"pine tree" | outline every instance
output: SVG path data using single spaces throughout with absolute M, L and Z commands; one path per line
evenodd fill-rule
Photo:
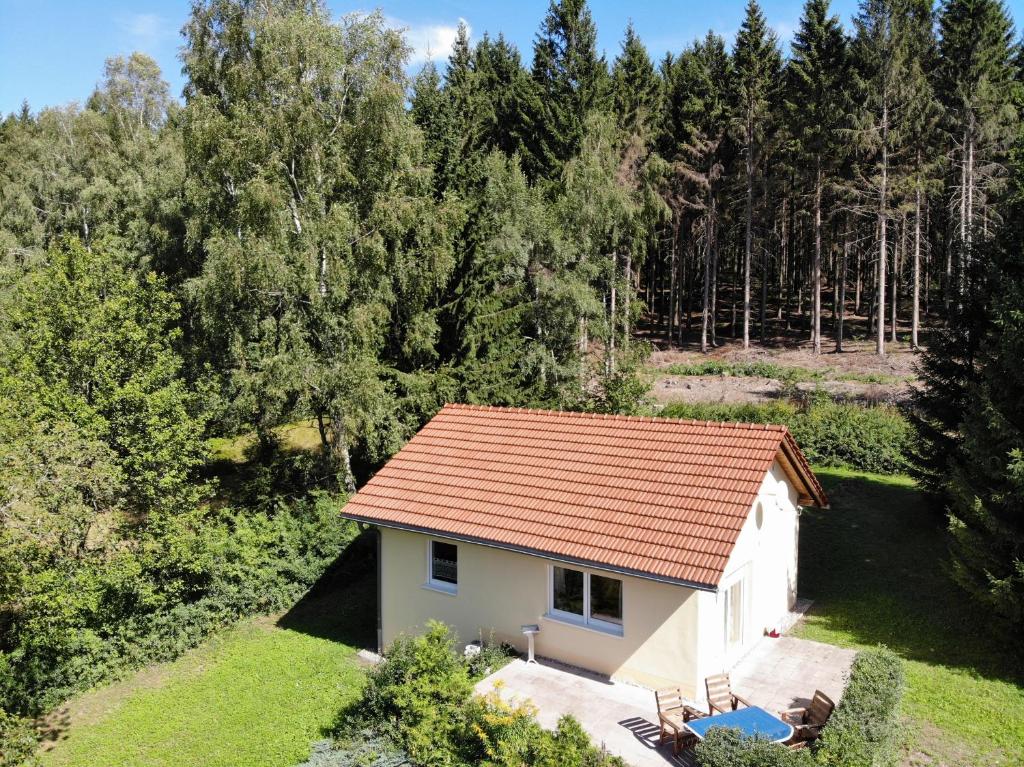
M 898 187 L 907 164 L 909 99 L 907 87 L 911 50 L 907 33 L 909 16 L 907 5 L 900 0 L 863 0 L 854 24 L 856 32 L 852 48 L 857 106 L 855 117 L 855 132 L 862 155 L 858 184 L 867 209 L 874 209 L 877 238 L 875 321 L 876 327 L 876 354 L 885 356 L 885 331 L 889 220 L 892 214 L 893 188 Z
M 742 135 L 741 142 L 744 155 L 746 190 L 744 261 L 743 272 L 743 347 L 748 349 L 750 338 L 751 286 L 751 270 L 754 224 L 754 193 L 756 169 L 760 160 L 765 122 L 769 119 L 781 72 L 781 57 L 776 36 L 769 29 L 765 18 L 756 0 L 748 0 L 746 15 L 737 37 L 733 55 L 733 68 L 736 92 L 736 113 Z
M 622 52 L 613 64 L 611 78 L 614 110 L 617 116 L 619 127 L 628 134 L 641 136 L 648 141 L 652 136 L 659 100 L 659 81 L 645 46 L 636 34 L 631 22 L 627 27 L 622 45 Z
M 996 278 L 989 281 L 994 299 L 975 309 L 991 320 L 979 339 L 965 339 L 974 344 L 972 376 L 965 381 L 958 370 L 951 391 L 962 393 L 960 412 L 941 425 L 947 441 L 940 474 L 931 473 L 932 486 L 941 489 L 949 503 L 949 522 L 955 578 L 977 600 L 1009 619 L 1018 632 L 1024 632 L 1024 396 L 1024 379 L 1020 362 L 1024 355 L 1024 221 L 1024 170 L 1018 158 L 1014 174 L 1014 198 L 1008 224 L 995 242 L 987 246 Z M 933 374 L 938 368 L 934 360 L 928 371 Z M 933 450 L 943 444 L 931 441 Z M 967 301 L 976 300 L 973 290 Z
M 812 298 L 812 341 L 815 354 L 821 353 L 821 277 L 822 265 L 823 196 L 842 155 L 839 131 L 843 126 L 847 105 L 844 98 L 844 89 L 848 74 L 846 42 L 838 16 L 829 15 L 829 0 L 808 0 L 792 43 L 792 57 L 787 68 L 787 115 L 797 143 L 797 151 L 808 156 L 811 177 L 814 248 L 811 272 Z
M 605 108 L 608 95 L 608 74 L 605 59 L 597 54 L 597 32 L 586 0 L 552 0 L 535 40 L 532 73 L 536 101 L 532 104 L 539 109 L 538 118 L 523 159 L 526 170 L 532 178 L 557 179 L 565 163 L 578 153 L 582 142 L 585 121 L 592 110 Z
M 938 91 L 946 112 L 957 174 L 951 185 L 951 201 L 957 219 L 957 300 L 961 302 L 971 287 L 971 277 L 979 229 L 985 229 L 984 211 L 991 206 L 1004 178 L 1005 158 L 1014 134 L 1017 117 L 1013 102 L 1013 92 L 1017 71 L 1014 59 L 1013 26 L 1005 7 L 999 0 L 949 0 L 942 8 L 939 19 L 940 33 Z

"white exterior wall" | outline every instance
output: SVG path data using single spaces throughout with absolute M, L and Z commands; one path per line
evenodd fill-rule
M 700 593 L 699 598 L 699 616 L 700 632 L 698 665 L 701 691 L 703 696 L 703 679 L 708 676 L 728 671 L 770 630 L 779 628 L 796 599 L 799 523 L 798 493 L 777 461 L 765 478 L 758 496 L 732 552 L 717 593 Z M 739 579 L 744 579 L 743 621 L 742 644 L 726 648 L 726 591 Z M 759 530 L 756 515 L 758 503 L 763 507 L 763 521 Z

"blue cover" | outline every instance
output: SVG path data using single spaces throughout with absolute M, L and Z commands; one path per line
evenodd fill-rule
M 685 725 L 702 740 L 710 729 L 716 727 L 739 729 L 745 736 L 774 741 L 785 741 L 793 735 L 793 727 L 758 707 L 751 707 L 689 721 Z

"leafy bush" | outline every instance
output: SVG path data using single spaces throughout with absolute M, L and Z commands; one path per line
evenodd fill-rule
M 417 636 L 400 636 L 390 645 L 383 661 L 370 671 L 361 698 L 350 711 L 348 726 L 350 731 L 371 728 L 387 734 L 419 764 L 427 766 L 452 764 L 460 737 L 467 729 L 464 707 L 472 691 L 472 685 L 465 662 L 454 651 L 455 637 L 445 624 L 430 622 L 424 634 Z
M 126 670 L 152 662 L 168 660 L 197 645 L 212 632 L 246 614 L 283 609 L 314 583 L 356 533 L 356 525 L 337 516 L 339 498 L 324 494 L 265 511 L 203 508 L 162 520 L 145 534 L 140 546 L 111 555 L 90 551 L 80 558 L 57 564 L 33 561 L 30 550 L 22 548 L 24 572 L 20 584 L 21 610 L 5 629 L 5 663 L 0 664 L 0 696 L 9 710 L 35 716 L 77 692 L 115 677 Z
M 787 402 L 760 404 L 739 404 L 673 403 L 663 409 L 661 416 L 702 420 L 781 424 L 787 426 L 810 461 L 817 464 L 881 473 L 899 473 L 908 469 L 913 447 L 913 430 L 908 420 L 895 408 L 885 406 L 865 407 L 850 403 L 838 403 L 819 398 L 803 408 Z
M 469 742 L 464 749 L 464 759 L 469 764 L 483 764 L 495 767 L 625 767 L 625 763 L 593 745 L 589 737 L 575 718 L 566 714 L 560 718 L 554 731 L 545 730 L 537 721 L 535 708 L 530 703 L 510 703 L 501 698 L 496 689 L 486 696 L 474 698 L 469 704 L 467 717 L 471 730 L 479 740 Z
M 763 740 L 757 740 L 743 737 L 739 730 L 728 728 L 712 728 L 705 739 L 698 744 L 695 750 L 698 763 L 703 767 L 811 767 L 815 764 L 811 754 L 808 750 L 792 751 L 783 745 Z
M 0 707 L 0 767 L 29 767 L 36 763 L 33 757 L 38 741 L 37 732 L 29 719 L 9 714 Z
M 904 670 L 900 658 L 886 648 L 859 652 L 855 659 L 841 700 L 821 735 L 817 758 L 819 764 L 831 767 L 891 767 L 899 763 L 899 748 L 901 744 L 900 717 L 900 706 L 904 689 Z
M 409 763 L 427 767 L 486 765 L 493 767 L 625 767 L 622 761 L 595 747 L 576 720 L 564 716 L 554 731 L 545 730 L 537 721 L 535 709 L 529 704 L 513 704 L 503 701 L 497 691 L 482 697 L 472 697 L 472 682 L 468 672 L 470 663 L 455 653 L 456 640 L 447 625 L 432 621 L 424 634 L 415 637 L 399 636 L 388 650 L 383 661 L 370 671 L 361 698 L 342 712 L 335 743 L 315 753 L 309 767 L 389 767 L 408 755 Z M 365 757 L 364 761 L 353 761 L 359 753 Z M 492 642 L 490 646 L 499 651 L 501 646 Z
M 503 642 L 496 642 L 492 631 L 490 637 L 485 641 L 482 636 L 479 641 L 481 650 L 477 653 L 467 656 L 466 661 L 470 675 L 474 680 L 481 679 L 506 665 L 510 659 L 519 655 L 518 651 L 512 646 Z

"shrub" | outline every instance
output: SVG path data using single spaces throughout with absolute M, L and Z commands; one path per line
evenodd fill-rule
M 388 735 L 418 763 L 428 767 L 453 764 L 455 750 L 461 736 L 467 729 L 464 708 L 473 690 L 466 664 L 454 651 L 455 637 L 445 624 L 430 622 L 425 634 L 413 637 L 400 635 L 390 646 L 383 661 L 370 671 L 361 698 L 350 711 L 345 725 L 349 730 L 370 728 Z
M 594 746 L 575 718 L 563 717 L 554 731 L 546 730 L 538 723 L 533 705 L 505 702 L 496 690 L 485 696 L 473 696 L 468 662 L 455 653 L 455 637 L 446 625 L 432 621 L 422 636 L 399 636 L 385 654 L 384 660 L 370 671 L 361 698 L 342 712 L 335 743 L 315 751 L 308 767 L 389 767 L 407 755 L 409 763 L 427 767 L 486 765 L 490 767 L 625 767 L 624 762 Z
M 314 743 L 310 758 L 296 767 L 405 767 L 410 764 L 408 756 L 396 748 L 389 738 L 367 731 L 358 733 L 343 742 L 325 740 Z
M 841 700 L 821 735 L 817 758 L 820 764 L 832 767 L 891 767 L 899 763 L 899 748 L 901 744 L 900 705 L 904 688 L 904 670 L 900 658 L 886 648 L 859 652 L 855 659 Z
M 33 757 L 38 741 L 38 736 L 36 730 L 29 719 L 9 714 L 0 707 L 0 767 L 29 767 L 37 763 Z
M 569 715 L 561 716 L 554 731 L 544 730 L 537 721 L 535 708 L 529 703 L 510 703 L 501 698 L 496 689 L 485 696 L 473 698 L 466 709 L 471 732 L 478 738 L 464 745 L 462 756 L 465 762 L 496 767 L 625 767 L 625 763 L 593 745 L 589 737 L 576 719 Z
M 743 737 L 739 730 L 727 728 L 712 728 L 706 737 L 695 747 L 696 757 L 701 767 L 811 767 L 815 764 L 810 752 L 806 750 L 792 751 L 781 744 Z
M 700 420 L 782 424 L 788 427 L 811 463 L 881 473 L 896 473 L 908 470 L 913 446 L 913 431 L 909 422 L 897 409 L 886 406 L 865 407 L 850 403 L 838 403 L 817 397 L 804 409 L 787 402 L 749 404 L 672 403 L 662 410 L 661 416 Z

